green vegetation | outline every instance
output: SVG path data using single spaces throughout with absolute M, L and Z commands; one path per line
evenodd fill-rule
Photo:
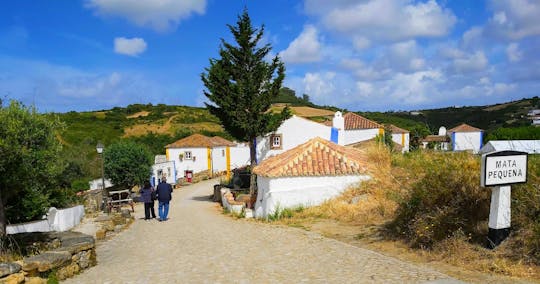
M 259 41 L 263 38 L 264 28 L 257 29 L 252 26 L 247 10 L 244 10 L 243 14 L 239 16 L 236 26 L 228 25 L 230 31 L 234 37 L 235 45 L 226 42 L 222 38 L 222 43 L 219 52 L 221 59 L 210 59 L 210 65 L 201 76 L 206 89 L 203 94 L 214 104 L 206 104 L 207 110 L 218 118 L 223 126 L 230 135 L 241 141 L 249 141 L 251 166 L 255 166 L 256 162 L 254 139 L 259 136 L 269 133 L 277 129 L 283 120 L 290 116 L 290 112 L 286 106 L 280 114 L 269 112 L 272 100 L 278 96 L 285 76 L 285 67 L 277 55 L 269 63 L 265 58 L 271 51 L 270 43 L 260 46 Z M 250 193 L 254 194 L 255 176 L 252 174 L 252 179 Z
M 148 179 L 151 173 L 151 166 L 153 163 L 153 159 L 145 146 L 129 141 L 121 141 L 113 144 L 106 148 L 103 153 L 104 159 L 104 167 L 106 175 L 115 186 L 119 186 L 130 189 L 136 185 L 141 185 L 144 181 Z
M 58 161 L 61 146 L 54 134 L 63 126 L 58 120 L 50 120 L 45 116 L 37 113 L 34 108 L 26 107 L 18 102 L 12 100 L 9 105 L 5 107 L 0 104 L 0 155 L 0 237 L 5 235 L 7 221 L 14 223 L 31 220 L 42 215 L 49 206 L 53 205 L 64 199 L 62 190 L 57 189 L 59 178 L 64 168 L 64 164 Z

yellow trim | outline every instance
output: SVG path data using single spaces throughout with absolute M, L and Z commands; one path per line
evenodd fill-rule
M 211 178 L 212 176 L 212 151 L 210 147 L 207 147 L 207 160 L 208 172 L 210 176 Z
M 379 135 L 382 136 L 384 135 L 384 129 L 383 128 L 379 128 Z
M 166 152 L 166 160 L 169 161 L 169 150 L 167 147 Z
M 227 180 L 231 179 L 230 178 L 230 148 L 228 145 L 226 148 L 226 172 Z
M 405 146 L 405 133 L 402 133 L 402 136 L 401 143 L 402 141 L 401 145 L 404 146 Z

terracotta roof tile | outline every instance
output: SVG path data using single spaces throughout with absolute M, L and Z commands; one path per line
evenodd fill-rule
M 445 136 L 433 135 L 429 135 L 420 141 L 425 142 L 450 142 L 450 138 L 448 136 L 444 135 Z
M 398 127 L 392 124 L 390 124 L 390 128 L 393 134 L 394 133 L 396 134 L 401 133 L 409 133 L 409 131 Z
M 366 168 L 367 160 L 366 156 L 362 151 L 355 149 L 338 145 L 319 137 L 315 137 L 307 142 L 285 152 L 267 159 L 263 161 L 252 170 L 255 174 L 267 177 L 317 176 L 336 175 L 356 175 L 366 173 Z
M 480 132 L 484 130 L 477 128 L 464 123 L 460 125 L 449 130 L 447 131 L 450 132 Z
M 176 141 L 170 144 L 165 146 L 165 148 L 174 148 L 197 147 L 209 147 L 214 148 L 212 147 L 227 146 L 233 146 L 233 143 L 223 138 L 217 136 L 212 138 L 199 134 L 195 134 Z
M 354 113 L 350 112 L 349 112 L 344 115 L 345 130 L 366 129 L 370 129 L 383 128 L 383 126 L 373 121 Z

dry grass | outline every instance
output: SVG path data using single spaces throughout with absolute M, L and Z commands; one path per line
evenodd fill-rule
M 149 115 L 151 113 L 147 111 L 141 111 L 136 113 L 135 113 L 131 115 L 126 116 L 126 118 L 130 119 L 132 118 L 145 117 Z
M 177 130 L 182 129 L 191 129 L 194 133 L 202 130 L 213 131 L 213 132 L 222 131 L 223 129 L 219 124 L 210 122 L 204 122 L 184 124 L 173 123 L 174 119 L 178 116 L 178 114 L 170 117 L 166 120 L 162 120 L 156 123 L 137 124 L 125 128 L 123 137 L 142 136 L 150 133 L 161 134 L 166 134 L 173 135 Z M 140 112 L 137 114 L 144 113 L 145 112 Z
M 306 106 L 299 107 L 289 106 L 293 114 L 303 117 L 312 117 L 329 116 L 333 116 L 334 112 L 329 110 L 313 108 L 311 107 L 304 107 Z M 271 111 L 277 113 L 281 112 L 284 107 L 285 109 L 285 105 L 281 104 L 275 104 L 271 107 Z
M 425 172 L 419 169 L 438 160 L 430 153 L 423 153 L 417 156 L 409 157 L 400 154 L 392 155 L 385 147 L 374 144 L 365 149 L 369 162 L 369 170 L 372 175 L 372 179 L 358 187 L 349 189 L 339 197 L 326 202 L 319 206 L 307 208 L 289 218 L 279 220 L 280 223 L 318 232 L 328 237 L 335 238 L 355 245 L 372 249 L 410 261 L 424 263 L 436 263 L 436 267 L 442 271 L 463 280 L 480 283 L 498 281 L 504 277 L 516 277 L 523 278 L 527 281 L 540 281 L 540 267 L 525 259 L 515 251 L 516 242 L 522 237 L 513 237 L 514 241 L 508 241 L 494 250 L 489 250 L 471 240 L 471 236 L 458 231 L 452 236 L 434 244 L 431 249 L 412 249 L 407 242 L 387 234 L 387 224 L 395 219 L 400 202 L 410 196 L 413 186 L 424 177 Z M 355 204 L 351 201 L 355 198 L 360 200 Z M 514 282 L 510 278 L 505 282 Z M 484 273 L 489 273 L 495 276 L 489 276 Z

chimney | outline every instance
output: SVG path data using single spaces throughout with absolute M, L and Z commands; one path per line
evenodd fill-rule
M 332 125 L 333 127 L 339 129 L 337 130 L 343 131 L 344 129 L 344 119 L 341 112 L 339 111 L 337 111 L 334 116 L 332 123 Z

